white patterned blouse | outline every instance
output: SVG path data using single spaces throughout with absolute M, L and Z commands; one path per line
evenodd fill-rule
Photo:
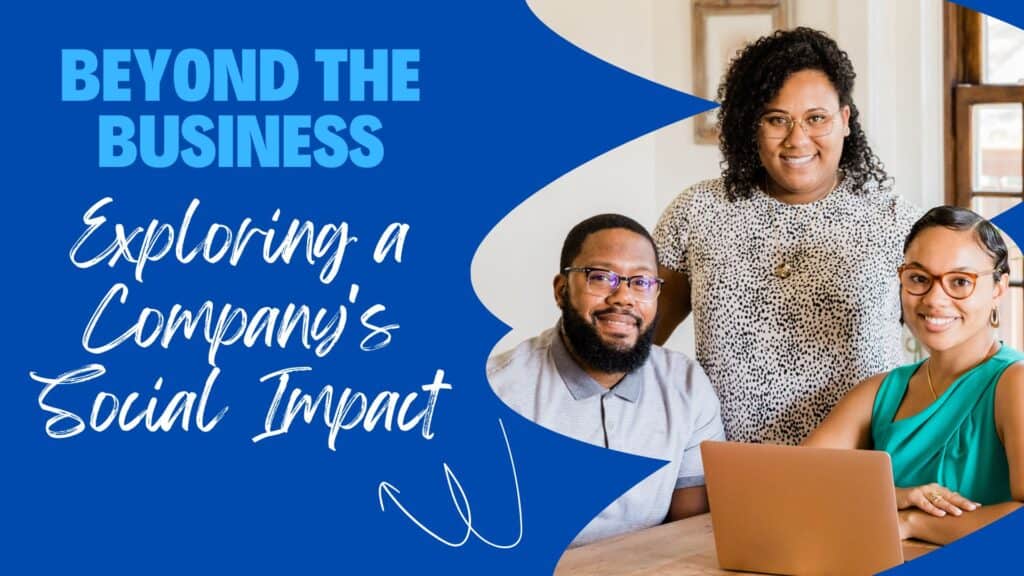
M 750 199 L 728 200 L 721 178 L 700 183 L 682 192 L 665 210 L 654 232 L 662 265 L 686 275 L 690 281 L 697 356 L 719 397 L 727 437 L 735 441 L 798 444 L 825 418 L 837 402 L 861 379 L 902 364 L 899 292 L 896 268 L 902 261 L 902 244 L 920 210 L 885 188 L 869 186 L 860 194 L 853 193 L 846 178 L 827 196 L 810 204 L 792 205 L 778 201 L 759 188 Z

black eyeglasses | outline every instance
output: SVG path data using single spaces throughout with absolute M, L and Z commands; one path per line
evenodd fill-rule
M 588 292 L 595 296 L 606 297 L 614 293 L 624 281 L 633 298 L 642 301 L 651 301 L 657 298 L 661 286 L 665 281 L 661 278 L 645 275 L 624 276 L 606 269 L 590 267 L 567 267 L 563 269 L 563 273 L 567 274 L 571 272 L 583 272 L 586 276 Z

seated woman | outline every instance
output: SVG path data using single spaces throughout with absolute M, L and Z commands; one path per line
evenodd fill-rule
M 945 545 L 1021 507 L 1024 500 L 1024 362 L 1024 354 L 1001 343 L 997 337 L 1000 300 L 1008 289 L 1008 250 L 998 231 L 987 221 L 967 209 L 945 206 L 930 210 L 914 224 L 904 244 L 904 262 L 899 268 L 903 319 L 917 339 L 932 354 L 926 360 L 871 377 L 859 384 L 845 397 L 803 445 L 820 447 L 880 449 L 891 454 L 902 535 Z

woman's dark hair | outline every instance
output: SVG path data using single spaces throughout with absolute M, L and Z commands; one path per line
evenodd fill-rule
M 928 228 L 943 227 L 957 231 L 973 231 L 979 244 L 993 260 L 994 278 L 998 281 L 1003 274 L 1009 274 L 1008 248 L 999 231 L 990 222 L 969 209 L 955 206 L 940 206 L 931 209 L 926 213 L 913 225 L 904 242 L 904 252 L 906 252 L 915 237 Z
M 859 113 L 852 99 L 855 73 L 848 55 L 825 33 L 805 27 L 799 27 L 792 30 L 779 30 L 748 45 L 733 59 L 718 90 L 719 109 L 720 149 L 724 158 L 722 162 L 723 177 L 727 195 L 732 200 L 751 197 L 755 188 L 764 183 L 766 172 L 760 161 L 756 133 L 765 105 L 776 96 L 787 78 L 795 72 L 811 69 L 825 73 L 838 93 L 840 104 L 850 108 L 849 134 L 845 139 L 839 167 L 853 184 L 852 191 L 861 193 L 870 179 L 882 187 L 891 187 L 891 181 L 882 163 L 871 150 L 859 121 Z

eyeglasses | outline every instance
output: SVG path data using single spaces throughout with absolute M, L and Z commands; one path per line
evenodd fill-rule
M 614 293 L 624 281 L 632 296 L 638 301 L 651 301 L 657 298 L 664 280 L 657 277 L 645 275 L 636 275 L 627 277 L 605 269 L 589 267 L 567 267 L 563 269 L 563 273 L 576 272 L 583 272 L 586 276 L 588 292 L 595 296 L 606 297 Z
M 971 296 L 975 290 L 979 276 L 996 273 L 997 269 L 975 273 L 962 271 L 953 271 L 938 275 L 931 274 L 917 267 L 910 267 L 905 264 L 897 268 L 901 285 L 907 293 L 916 296 L 922 296 L 928 294 L 937 279 L 946 294 L 953 299 L 962 300 Z
M 770 112 L 762 116 L 758 123 L 761 133 L 766 139 L 783 139 L 789 136 L 795 125 L 799 125 L 806 135 L 811 138 L 823 137 L 829 135 L 833 128 L 835 114 L 820 110 L 808 112 L 801 120 L 797 121 L 790 115 L 780 112 Z

